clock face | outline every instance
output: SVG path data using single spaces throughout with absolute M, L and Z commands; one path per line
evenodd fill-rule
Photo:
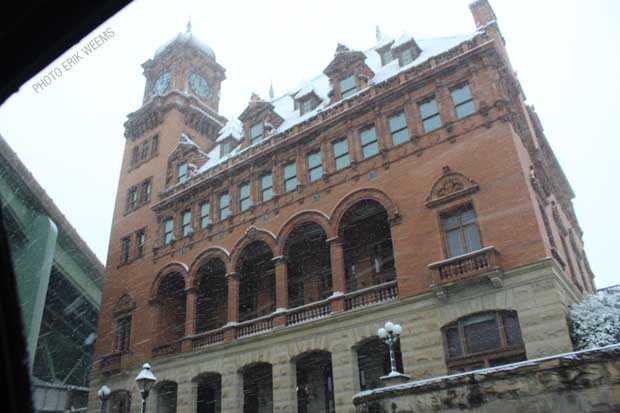
M 207 80 L 199 74 L 193 73 L 190 77 L 190 84 L 192 89 L 199 97 L 204 98 L 208 96 L 210 91 L 209 85 Z
M 158 78 L 154 84 L 153 89 L 153 93 L 156 95 L 162 95 L 167 88 L 171 77 L 169 72 L 165 72 Z

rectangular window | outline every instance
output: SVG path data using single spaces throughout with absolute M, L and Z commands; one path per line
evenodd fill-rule
M 312 111 L 313 107 L 314 99 L 312 98 L 307 98 L 301 102 L 300 109 L 300 114 L 302 115 L 311 111 Z
M 335 163 L 335 169 L 338 170 L 348 167 L 350 165 L 350 161 L 348 147 L 348 142 L 346 138 L 343 138 L 333 143 L 333 151 Z
M 229 193 L 225 192 L 219 195 L 219 216 L 220 220 L 223 220 L 227 218 L 230 214 L 230 204 Z
M 250 144 L 254 144 L 258 142 L 262 139 L 263 133 L 263 124 L 261 121 L 260 123 L 254 124 L 250 129 Z
M 408 131 L 405 113 L 402 111 L 388 118 L 388 121 L 393 145 L 398 145 L 405 142 L 409 141 L 409 131 Z
M 241 184 L 239 187 L 239 209 L 240 211 L 244 211 L 248 209 L 251 205 L 250 188 L 250 184 L 248 182 Z
M 478 228 L 475 215 L 472 207 L 469 205 L 449 213 L 443 215 L 441 220 L 448 253 L 448 257 L 452 257 L 479 250 L 481 246 Z
M 127 210 L 131 210 L 137 207 L 137 188 L 134 186 L 129 189 L 127 197 Z
M 141 159 L 144 160 L 148 158 L 149 152 L 149 142 L 147 141 L 145 141 L 142 146 L 142 152 Z
M 365 159 L 375 155 L 379 152 L 378 144 L 374 126 L 360 131 L 360 139 L 362 150 L 363 158 Z
M 411 48 L 407 48 L 407 49 L 402 50 L 399 55 L 399 64 L 400 66 L 404 66 L 412 62 L 413 62 L 414 58 L 413 50 Z
M 173 220 L 172 218 L 169 218 L 164 221 L 164 244 L 168 244 L 172 242 L 174 237 L 173 236 L 173 231 L 174 227 Z
M 385 65 L 390 62 L 394 59 L 393 56 L 392 50 L 390 48 L 386 48 L 385 50 L 380 53 L 380 54 L 382 65 Z
M 145 232 L 144 230 L 141 230 L 136 233 L 136 257 L 142 257 L 144 252 Z
M 261 180 L 261 198 L 262 202 L 270 200 L 273 196 L 273 183 L 272 176 L 271 172 L 266 174 L 262 175 Z
M 231 152 L 232 148 L 232 143 L 229 141 L 221 143 L 220 149 L 221 151 L 220 156 L 223 157 L 227 155 Z
M 151 179 L 149 178 L 142 183 L 141 192 L 141 202 L 143 203 L 148 202 L 150 198 L 151 188 Z
M 457 117 L 459 119 L 467 116 L 472 114 L 476 112 L 476 108 L 468 83 L 465 83 L 455 88 L 451 89 L 451 95 Z
M 159 141 L 158 135 L 154 135 L 152 139 L 151 152 L 151 157 L 153 157 L 157 155 L 158 147 L 158 139 Z
M 422 120 L 424 132 L 429 132 L 438 128 L 441 127 L 441 121 L 438 108 L 437 102 L 435 96 L 429 99 L 420 103 L 419 102 L 419 107 L 420 115 Z
M 342 99 L 346 98 L 356 93 L 356 78 L 354 74 L 343 79 L 339 83 L 340 91 L 340 95 Z
M 206 228 L 210 222 L 209 217 L 209 203 L 207 202 L 203 202 L 200 207 L 200 227 L 202 228 Z
M 140 155 L 140 151 L 139 146 L 135 146 L 133 149 L 132 153 L 132 157 L 131 164 L 132 166 L 137 164 L 139 160 Z
M 117 321 L 116 336 L 116 346 L 115 350 L 119 352 L 124 352 L 129 351 L 130 345 L 131 318 L 131 317 L 125 317 Z
M 177 183 L 184 183 L 187 178 L 187 163 L 183 162 L 177 165 Z
M 126 237 L 121 240 L 121 263 L 127 263 L 129 259 L 130 241 L 130 237 Z
M 284 191 L 287 192 L 294 190 L 297 186 L 296 171 L 296 162 L 294 161 L 289 163 L 284 166 Z
M 320 149 L 314 152 L 307 155 L 307 160 L 308 176 L 309 182 L 313 182 L 321 178 L 323 172 L 322 167 L 321 154 Z
M 183 237 L 187 236 L 192 233 L 191 216 L 191 210 L 187 210 L 182 213 L 182 221 L 181 232 Z

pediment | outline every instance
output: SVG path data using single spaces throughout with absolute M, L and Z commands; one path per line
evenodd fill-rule
M 453 200 L 476 192 L 479 188 L 478 184 L 461 173 L 451 171 L 449 167 L 446 166 L 442 176 L 436 180 L 432 187 L 430 192 L 426 199 L 426 206 L 432 208 L 438 205 L 449 202 Z

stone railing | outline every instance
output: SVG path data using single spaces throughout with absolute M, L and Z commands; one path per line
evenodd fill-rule
M 437 285 L 454 281 L 463 278 L 469 277 L 486 272 L 495 270 L 499 268 L 499 254 L 494 246 L 489 246 L 479 250 L 433 263 L 428 265 L 432 272 L 433 284 Z
M 331 303 L 327 300 L 322 300 L 288 310 L 287 309 L 286 325 L 294 325 L 328 316 L 331 312 Z
M 191 338 L 192 345 L 192 349 L 196 349 L 201 348 L 220 343 L 224 341 L 224 328 L 218 328 L 220 329 L 213 330 L 198 334 L 192 337 Z
M 345 296 L 345 311 L 346 311 L 356 308 L 388 301 L 394 300 L 398 298 L 398 289 L 396 280 L 348 293 Z
M 174 342 L 156 346 L 152 350 L 152 356 L 155 357 L 163 356 L 177 353 L 181 351 L 181 341 L 174 341 Z
M 254 335 L 269 331 L 273 328 L 273 322 L 274 314 L 270 314 L 262 317 L 239 323 L 236 328 L 236 337 L 240 338 Z
M 105 373 L 120 370 L 121 366 L 122 352 L 115 352 L 102 357 L 100 363 L 100 370 Z

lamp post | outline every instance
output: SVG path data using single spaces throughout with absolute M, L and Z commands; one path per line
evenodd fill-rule
M 101 413 L 105 413 L 105 409 L 106 403 L 111 393 L 111 389 L 106 385 L 102 385 L 100 389 L 99 389 L 97 393 L 98 397 L 101 401 Z
M 387 321 L 384 327 L 378 329 L 377 333 L 380 338 L 388 345 L 390 356 L 390 360 L 391 370 L 387 377 L 403 375 L 396 370 L 396 363 L 395 359 L 394 346 L 397 342 L 402 331 L 401 325 Z
M 142 370 L 136 378 L 136 381 L 142 397 L 141 410 L 142 413 L 145 413 L 146 407 L 146 400 L 150 391 L 155 383 L 156 382 L 156 378 L 151 371 L 151 367 L 149 363 L 145 363 Z

